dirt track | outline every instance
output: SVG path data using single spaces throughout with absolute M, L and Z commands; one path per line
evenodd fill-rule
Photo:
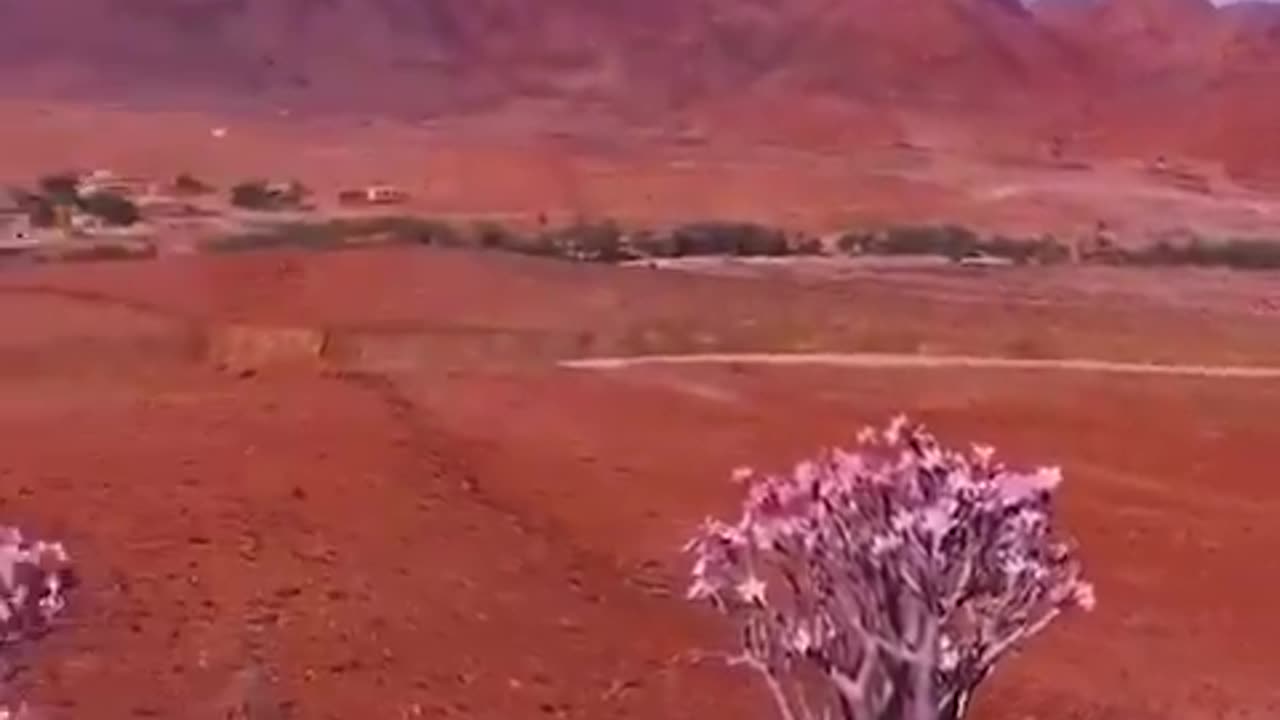
M 707 335 L 726 352 L 809 343 L 833 354 L 880 346 L 942 345 L 966 357 L 998 356 L 1009 347 L 1068 348 L 1115 362 L 1182 355 L 1202 364 L 1274 366 L 1280 359 L 1274 324 L 1225 310 L 1209 316 L 1133 302 L 1102 313 L 1062 303 L 1025 308 L 998 296 L 956 309 L 902 292 L 891 282 L 822 288 L 562 265 L 485 255 L 377 251 L 308 256 L 290 254 L 46 268 L 1 276 L 0 411 L 0 515 L 37 533 L 66 539 L 85 577 L 66 626 L 24 656 L 13 687 L 56 719 L 212 718 L 228 695 L 261 703 L 268 718 L 751 718 L 759 687 L 686 652 L 728 642 L 714 619 L 680 599 L 687 564 L 677 549 L 703 515 L 730 511 L 737 499 L 727 470 L 745 463 L 776 469 L 823 446 L 848 443 L 859 426 L 907 410 L 953 441 L 992 441 L 1015 462 L 1059 462 L 1068 474 L 1063 523 L 1079 538 L 1102 601 L 1097 614 L 1069 618 L 1002 671 L 981 699 L 977 720 L 1263 719 L 1280 712 L 1273 649 L 1280 641 L 1274 606 L 1277 489 L 1261 469 L 1274 466 L 1280 384 L 1263 378 L 1196 377 L 962 367 L 849 369 L 808 365 L 647 365 L 601 374 L 554 367 L 572 356 L 694 353 Z M 223 351 L 250 366 L 217 368 Z
M 1049 360 L 962 356 L 936 356 L 874 353 L 816 354 L 776 354 L 713 354 L 642 356 L 619 358 L 594 358 L 564 361 L 559 365 L 572 369 L 612 370 L 649 365 L 755 365 L 778 366 L 817 366 L 874 369 L 946 369 L 951 368 L 1020 371 L 1065 371 L 1112 374 L 1224 378 L 1280 379 L 1280 367 L 1262 367 L 1152 364 L 1118 362 L 1092 359 L 1055 359 Z

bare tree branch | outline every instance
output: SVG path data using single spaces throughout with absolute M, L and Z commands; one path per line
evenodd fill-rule
M 66 593 L 75 582 L 70 570 L 70 558 L 60 543 L 27 540 L 18 528 L 0 527 L 0 661 L 7 660 L 5 652 L 20 643 L 41 637 L 47 632 L 54 619 L 66 606 Z M 34 718 L 34 711 L 22 704 L 17 710 L 0 706 L 0 720 Z
M 764 676 L 782 720 L 959 720 L 967 710 L 974 690 L 1011 649 L 1039 632 L 1069 605 L 1092 606 L 1093 596 L 1072 553 L 1053 537 L 1051 500 L 1061 475 L 1053 468 L 1018 473 L 993 462 L 990 449 L 977 447 L 969 454 L 945 450 L 925 430 L 898 417 L 883 433 L 863 432 L 859 452 L 830 452 L 782 477 L 736 472 L 738 479 L 748 481 L 748 498 L 736 524 L 710 521 L 686 548 L 696 556 L 691 598 L 707 601 L 742 630 L 743 662 Z M 817 682 L 829 683 L 821 706 L 810 706 L 807 689 Z

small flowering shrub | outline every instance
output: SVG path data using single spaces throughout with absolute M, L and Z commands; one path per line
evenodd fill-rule
M 759 672 L 770 689 L 782 720 L 956 720 L 964 716 L 975 690 L 1004 656 L 1072 605 L 1090 610 L 1095 598 L 1070 547 L 1053 536 L 1051 501 L 1062 476 L 1054 467 L 1021 473 L 996 462 L 991 447 L 977 447 L 963 453 L 945 449 L 923 428 L 898 417 L 884 431 L 864 429 L 856 452 L 831 451 L 783 476 L 763 476 L 745 468 L 734 475 L 750 487 L 741 517 L 733 525 L 710 519 L 686 549 L 696 556 L 689 598 L 707 602 L 730 619 L 740 632 L 741 648 L 731 661 Z
M 40 637 L 47 631 L 56 615 L 62 611 L 66 603 L 65 593 L 72 583 L 69 557 L 61 543 L 26 540 L 17 528 L 0 527 L 0 660 L 15 643 Z M 14 710 L 0 705 L 0 720 L 21 720 L 36 717 L 25 705 Z
M 43 720 L 40 714 L 24 705 L 15 710 L 11 710 L 6 708 L 0 708 L 0 720 Z
M 64 592 L 70 581 L 69 557 L 60 542 L 27 541 L 18 529 L 0 526 L 0 648 L 13 642 L 42 635 L 52 620 L 65 606 Z

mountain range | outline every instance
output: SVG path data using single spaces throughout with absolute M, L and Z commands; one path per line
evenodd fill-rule
M 499 108 L 516 100 L 551 100 L 650 117 L 766 97 L 757 112 L 785 114 L 788 100 L 855 104 L 860 107 L 1024 116 L 1042 114 L 1051 124 L 1094 123 L 1126 142 L 1148 130 L 1156 137 L 1175 136 L 1192 151 L 1207 147 L 1235 162 L 1255 161 L 1257 153 L 1230 149 L 1229 137 L 1254 133 L 1266 153 L 1280 159 L 1279 133 L 1266 133 L 1280 114 L 1280 6 L 1251 1 L 1220 7 L 1203 0 L 991 0 L 468 0 L 0 0 L 0 78 L 11 95 L 216 102 L 412 114 Z

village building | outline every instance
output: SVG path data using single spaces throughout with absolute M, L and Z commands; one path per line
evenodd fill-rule
M 339 201 L 345 204 L 358 205 L 391 205 L 406 202 L 409 198 L 408 193 L 399 187 L 383 183 L 374 183 L 361 188 L 343 191 L 339 195 Z
M 408 198 L 408 193 L 399 188 L 394 186 L 382 184 L 367 186 L 366 191 L 367 201 L 372 204 L 395 204 L 405 202 Z
M 106 192 L 130 198 L 134 198 L 155 193 L 156 189 L 154 183 L 144 178 L 118 175 L 111 171 L 102 169 L 89 172 L 79 178 L 79 191 L 82 196 Z

